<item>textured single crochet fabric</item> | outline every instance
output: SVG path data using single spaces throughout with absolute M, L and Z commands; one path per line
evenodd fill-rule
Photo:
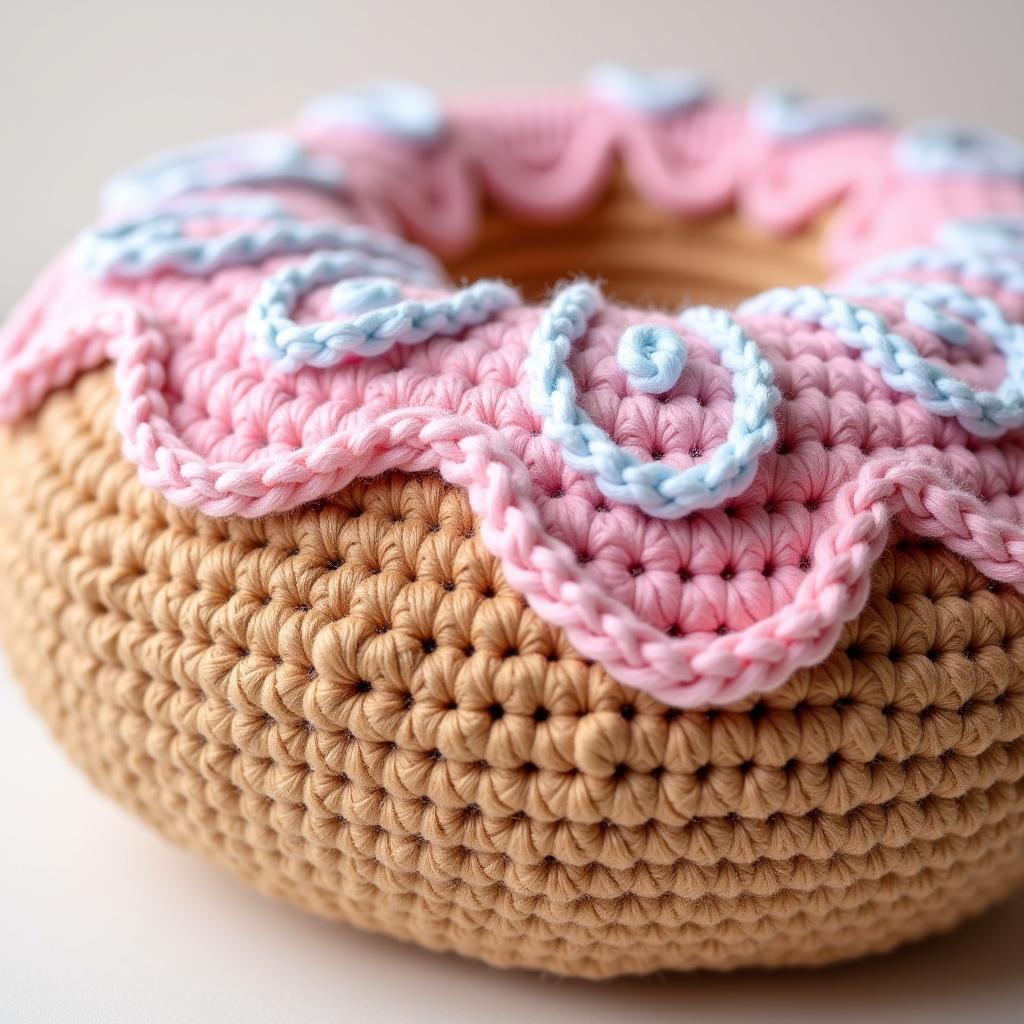
M 298 514 L 224 520 L 172 506 L 145 486 L 118 452 L 112 376 L 104 370 L 49 398 L 38 417 L 16 428 L 0 447 L 0 470 L 10 486 L 0 513 L 0 629 L 16 673 L 65 748 L 101 788 L 175 840 L 229 868 L 263 890 L 324 915 L 496 963 L 592 977 L 666 969 L 819 963 L 874 952 L 950 926 L 1011 890 L 1024 871 L 1024 600 L 937 546 L 909 540 L 888 550 L 876 565 L 870 602 L 824 662 L 764 697 L 712 711 L 679 711 L 616 683 L 527 608 L 483 545 L 464 493 L 435 476 L 392 475 L 355 485 Z
M 935 393 L 934 373 L 950 374 L 973 392 L 997 388 L 1005 362 L 984 323 L 972 323 L 958 345 L 910 315 L 902 298 L 875 294 L 861 308 L 930 365 L 912 373 L 892 351 L 884 373 L 833 324 L 812 322 L 791 311 L 741 312 L 738 320 L 773 369 L 782 401 L 772 417 L 780 444 L 758 460 L 753 481 L 736 498 L 682 519 L 655 519 L 633 504 L 605 500 L 592 476 L 571 468 L 537 413 L 526 357 L 545 310 L 526 304 L 505 309 L 451 336 L 395 346 L 380 354 L 287 372 L 268 362 L 251 338 L 252 310 L 271 277 L 295 270 L 307 253 L 259 254 L 251 239 L 365 222 L 430 243 L 440 254 L 465 251 L 478 235 L 486 201 L 506 212 L 578 224 L 585 252 L 587 217 L 621 165 L 632 188 L 667 219 L 682 213 L 712 218 L 731 205 L 760 229 L 797 231 L 830 206 L 836 208 L 823 243 L 825 267 L 841 277 L 867 256 L 932 242 L 944 225 L 970 215 L 1024 214 L 1024 183 L 981 175 L 921 176 L 894 159 L 898 140 L 889 130 L 857 128 L 791 140 L 773 138 L 739 106 L 707 104 L 656 120 L 590 99 L 452 108 L 446 133 L 430 146 L 303 120 L 288 129 L 312 156 L 345 167 L 346 186 L 337 190 L 277 183 L 230 192 L 231 202 L 257 198 L 287 207 L 291 220 L 262 225 L 257 215 L 232 212 L 190 219 L 186 238 L 196 246 L 248 230 L 228 261 L 198 273 L 146 269 L 147 252 L 129 250 L 128 272 L 98 279 L 77 267 L 78 251 L 57 260 L 15 312 L 0 339 L 0 421 L 28 416 L 50 391 L 108 359 L 116 363 L 124 450 L 146 482 L 174 502 L 217 515 L 260 516 L 323 498 L 357 478 L 386 472 L 435 470 L 467 490 L 487 545 L 532 608 L 617 679 L 680 707 L 722 702 L 781 685 L 795 669 L 820 662 L 866 599 L 871 568 L 895 522 L 946 544 L 992 578 L 1017 585 L 1024 581 L 1024 467 L 1019 428 L 1004 437 L 978 437 L 955 401 L 939 416 L 893 376 Z M 631 457 L 680 471 L 698 466 L 723 444 L 735 414 L 732 376 L 707 338 L 683 329 L 688 361 L 676 384 L 662 395 L 632 391 L 615 355 L 621 332 L 633 325 L 679 326 L 670 315 L 609 304 L 568 359 L 583 411 Z M 1024 266 L 1019 260 L 969 258 L 936 267 L 896 269 L 884 279 L 890 286 L 947 285 L 994 305 L 1006 325 L 1024 320 Z M 316 287 L 296 298 L 296 324 L 337 321 L 330 287 Z M 739 246 L 705 256 L 709 264 L 733 264 L 735 280 L 755 279 Z M 410 285 L 407 297 L 450 293 Z
M 1024 878 L 1024 152 L 1009 140 L 930 129 L 898 134 L 852 105 L 766 97 L 748 106 L 708 101 L 686 76 L 655 80 L 614 72 L 587 96 L 447 105 L 395 87 L 315 105 L 271 140 L 253 136 L 158 159 L 112 181 L 101 221 L 46 271 L 0 332 L 0 468 L 8 495 L 0 511 L 0 633 L 30 698 L 95 782 L 159 828 L 272 893 L 319 913 L 493 962 L 594 977 L 658 970 L 822 963 L 881 950 L 952 925 L 1007 893 Z M 693 502 L 649 481 L 706 470 L 724 450 L 731 460 Z M 633 371 L 657 369 L 639 337 L 665 342 L 671 382 L 646 390 Z M 542 301 L 566 272 L 609 277 L 609 303 L 579 284 Z M 657 310 L 696 296 L 736 310 L 675 316 Z M 565 296 L 593 301 L 585 317 Z

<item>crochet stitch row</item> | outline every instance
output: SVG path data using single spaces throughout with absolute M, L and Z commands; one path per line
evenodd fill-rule
M 317 287 L 351 278 L 392 276 L 415 284 L 436 283 L 440 272 L 429 253 L 403 241 L 365 229 L 302 223 L 282 208 L 255 197 L 240 197 L 174 210 L 163 209 L 86 235 L 81 246 L 87 266 L 96 274 L 137 276 L 168 267 L 200 275 L 225 266 L 259 262 L 274 254 L 313 252 L 304 263 L 272 274 L 249 310 L 248 330 L 262 356 L 290 373 L 305 365 L 327 368 L 350 356 L 378 356 L 396 344 L 414 344 L 439 335 L 455 334 L 519 303 L 518 293 L 499 282 L 482 281 L 438 301 L 393 301 L 357 313 L 353 320 L 300 325 L 291 318 L 298 299 Z M 561 317 L 584 322 L 568 343 L 578 340 L 599 305 L 593 293 L 570 287 L 555 299 L 534 344 L 530 364 L 533 405 L 545 419 L 545 432 L 561 446 L 571 467 L 594 477 L 605 496 L 641 507 L 653 516 L 674 517 L 712 506 L 744 489 L 751 479 L 759 455 L 773 446 L 776 432 L 771 417 L 779 400 L 771 382 L 771 365 L 756 355 L 750 390 L 737 386 L 733 425 L 728 439 L 707 463 L 684 470 L 637 460 L 588 420 L 576 404 L 574 387 L 552 326 Z M 998 394 L 979 392 L 918 354 L 911 340 L 891 330 L 882 315 L 816 288 L 776 289 L 745 302 L 740 312 L 787 315 L 834 330 L 847 344 L 865 351 L 865 359 L 897 390 L 915 395 L 930 412 L 956 417 L 970 431 L 991 437 L 1024 423 L 1024 328 L 1009 324 L 992 300 L 973 297 L 954 285 L 919 284 L 903 280 L 860 287 L 866 298 L 903 297 L 908 318 L 958 345 L 969 340 L 964 324 L 945 315 L 949 311 L 983 329 L 1007 357 L 1007 381 Z M 691 321 L 702 320 L 715 346 L 743 353 L 752 343 L 736 324 L 705 311 L 690 311 Z M 254 230 L 237 229 L 203 239 L 186 236 L 184 228 L 194 219 L 244 216 L 269 217 L 270 223 Z M 203 158 L 185 158 L 177 165 L 169 158 L 157 164 L 156 181 L 171 168 L 193 172 Z M 233 176 L 224 172 L 217 183 L 237 186 L 257 172 L 242 159 Z M 973 260 L 987 259 L 970 253 L 970 230 L 962 228 L 958 239 Z M 837 106 L 831 118 L 852 118 L 856 113 Z M 922 256 L 934 266 L 942 256 Z M 193 180 L 211 180 L 209 171 Z
M 833 646 L 844 621 L 858 613 L 868 595 L 870 568 L 887 542 L 894 520 L 920 536 L 935 538 L 974 562 L 988 577 L 1018 586 L 1024 575 L 1024 526 L 992 517 L 982 500 L 956 486 L 943 472 L 922 459 L 901 455 L 869 461 L 836 495 L 834 523 L 817 539 L 811 565 L 791 604 L 745 630 L 710 639 L 665 636 L 581 571 L 574 552 L 550 534 L 533 505 L 529 474 L 496 431 L 482 424 L 439 414 L 435 409 L 396 409 L 346 435 L 338 435 L 316 448 L 268 466 L 219 471 L 176 445 L 171 427 L 146 411 L 163 400 L 143 367 L 160 365 L 171 342 L 136 313 L 126 311 L 106 328 L 122 339 L 116 368 L 122 396 L 117 418 L 129 458 L 139 466 L 142 482 L 159 488 L 175 502 L 193 505 L 213 515 L 256 515 L 280 505 L 283 490 L 290 505 L 341 488 L 359 476 L 371 477 L 396 468 L 414 472 L 435 467 L 449 480 L 465 488 L 482 523 L 485 545 L 502 558 L 508 580 L 548 622 L 565 628 L 571 641 L 586 655 L 600 659 L 612 676 L 682 708 L 730 701 L 767 688 L 800 667 L 820 661 Z
M 1009 323 L 995 302 L 988 298 L 972 296 L 957 285 L 900 281 L 862 289 L 868 297 L 905 297 L 911 319 L 932 321 L 942 315 L 941 329 L 947 336 L 952 332 L 956 345 L 968 341 L 963 326 L 943 317 L 948 310 L 982 329 L 1007 359 L 1006 379 L 997 393 L 977 390 L 951 374 L 941 366 L 922 357 L 910 339 L 892 330 L 884 317 L 868 307 L 853 304 L 840 295 L 809 286 L 772 289 L 741 304 L 740 312 L 746 315 L 770 314 L 790 317 L 831 330 L 844 343 L 862 352 L 866 363 L 879 371 L 888 385 L 895 390 L 914 395 L 923 406 L 935 414 L 954 417 L 969 431 L 980 436 L 996 437 L 1024 423 L 1024 326 Z
M 343 93 L 325 96 L 306 106 L 303 116 L 322 125 L 361 130 L 423 145 L 438 141 L 445 127 L 441 102 L 429 91 L 411 82 L 381 81 Z M 919 125 L 900 136 L 895 159 L 910 172 L 927 175 L 974 174 L 996 177 L 1024 177 L 1024 147 L 1014 139 L 954 122 L 936 121 Z M 849 129 L 877 127 L 886 121 L 884 113 L 870 103 L 842 97 L 813 98 L 787 88 L 770 88 L 756 92 L 749 104 L 749 118 L 771 139 L 793 141 Z M 614 106 L 655 117 L 674 115 L 709 101 L 712 89 L 700 76 L 686 70 L 639 70 L 616 64 L 605 64 L 594 69 L 586 78 L 587 93 Z
M 699 76 L 686 70 L 640 71 L 617 64 L 603 64 L 593 69 L 587 76 L 585 86 L 590 94 L 613 105 L 655 116 L 674 114 L 705 101 L 709 95 L 709 85 Z
M 788 89 L 765 89 L 754 95 L 750 104 L 752 117 L 764 131 L 775 138 L 793 140 L 844 129 L 877 126 L 883 124 L 886 119 L 882 111 L 870 104 L 845 98 L 810 98 Z
M 467 327 L 488 321 L 497 312 L 522 304 L 518 291 L 500 282 L 483 280 L 436 300 L 406 299 L 359 312 L 355 318 L 300 325 L 291 316 L 300 297 L 319 287 L 352 278 L 401 277 L 406 266 L 396 261 L 374 259 L 358 251 L 346 250 L 339 253 L 315 251 L 301 264 L 284 268 L 269 277 L 251 307 L 246 327 L 260 355 L 285 372 L 294 372 L 304 366 L 331 367 L 350 355 L 368 358 L 383 354 L 397 344 L 417 344 L 440 335 L 455 335 Z M 368 294 L 364 291 L 358 296 L 358 305 L 365 306 Z M 350 309 L 355 297 L 346 295 L 346 303 Z M 378 298 L 385 290 L 377 284 Z
M 761 699 L 711 713 L 670 709 L 617 683 L 521 604 L 482 539 L 463 491 L 431 474 L 358 482 L 324 503 L 254 521 L 218 522 L 147 493 L 119 457 L 121 439 L 109 421 L 116 399 L 109 373 L 101 371 L 56 394 L 0 448 L 0 467 L 9 486 L 0 570 L 5 612 L 0 627 L 14 669 L 64 745 L 129 809 L 145 808 L 164 830 L 248 880 L 309 910 L 504 964 L 598 976 L 662 969 L 815 963 L 884 949 L 978 910 L 1024 877 L 1024 701 L 1022 601 L 935 544 L 891 546 L 875 567 L 869 608 L 846 627 L 829 659 Z
M 260 356 L 287 373 L 307 366 L 326 368 L 352 356 L 372 358 L 399 344 L 415 344 L 483 323 L 499 312 L 522 304 L 518 292 L 498 281 L 479 281 L 438 300 L 401 299 L 395 281 L 436 285 L 440 272 L 429 253 L 407 242 L 366 229 L 302 223 L 277 204 L 245 196 L 166 209 L 84 234 L 79 250 L 82 263 L 98 277 L 141 276 L 169 268 L 200 276 L 228 266 L 258 263 L 273 255 L 311 253 L 305 261 L 270 274 L 250 308 L 246 326 Z M 565 363 L 572 343 L 580 339 L 604 300 L 593 286 L 578 284 L 556 295 L 533 344 L 528 370 L 534 407 L 545 419 L 545 433 L 560 445 L 571 467 L 594 478 L 604 495 L 662 518 L 676 518 L 715 505 L 745 489 L 753 476 L 759 455 L 773 447 L 778 433 L 772 416 L 779 400 L 771 364 L 741 327 L 722 311 L 699 309 L 686 311 L 682 323 L 710 339 L 733 374 L 736 397 L 733 423 L 726 441 L 707 462 L 684 470 L 637 459 L 595 426 L 576 404 L 575 387 Z M 619 351 L 631 383 L 639 382 L 638 390 L 661 393 L 675 385 L 685 360 L 685 349 L 679 337 L 648 327 L 628 332 Z M 300 325 L 292 317 L 299 298 L 321 286 L 355 280 L 359 290 L 341 293 L 341 310 L 357 314 L 351 319 Z M 195 220 L 266 216 L 271 223 L 255 229 L 233 229 L 207 237 L 188 236 L 184 230 Z
M 259 262 L 272 254 L 313 251 L 306 261 L 271 274 L 251 307 L 246 326 L 261 356 L 288 373 L 305 366 L 329 367 L 350 356 L 373 357 L 398 344 L 415 344 L 440 335 L 453 335 L 521 302 L 516 291 L 497 281 L 481 281 L 439 300 L 393 300 L 357 312 L 353 319 L 300 325 L 291 317 L 298 299 L 318 287 L 353 278 L 393 277 L 415 284 L 436 283 L 440 271 L 430 254 L 411 244 L 367 229 L 303 224 L 281 210 L 244 197 L 153 214 L 87 235 L 83 241 L 86 261 L 97 274 L 142 274 L 169 266 L 198 275 L 223 266 Z M 593 477 L 604 495 L 660 517 L 676 517 L 716 505 L 747 487 L 761 455 L 775 444 L 776 431 L 772 417 L 778 402 L 771 367 L 740 327 L 720 311 L 692 310 L 683 316 L 721 351 L 738 356 L 733 365 L 736 399 L 729 437 L 708 462 L 684 470 L 640 460 L 617 445 L 580 410 L 566 362 L 570 345 L 579 340 L 602 301 L 588 286 L 571 286 L 556 296 L 533 343 L 528 369 L 533 406 L 545 419 L 545 433 L 559 444 L 571 468 Z M 893 389 L 914 395 L 930 412 L 955 417 L 971 432 L 992 437 L 1024 423 L 1024 327 L 1009 323 L 992 299 L 974 297 L 955 284 L 898 280 L 861 285 L 856 291 L 868 298 L 903 298 L 907 318 L 959 346 L 970 340 L 964 321 L 980 327 L 1007 357 L 1007 380 L 998 393 L 980 392 L 920 355 L 909 338 L 892 331 L 881 314 L 818 288 L 775 289 L 744 302 L 740 313 L 786 315 L 835 331 L 844 342 L 860 350 Z M 195 218 L 270 215 L 270 226 L 199 238 L 186 237 L 183 228 Z M 972 262 L 987 264 L 991 257 L 972 253 L 970 228 L 961 224 L 959 238 Z M 942 253 L 918 257 L 931 266 L 942 263 Z M 665 376 L 663 391 L 676 382 Z
M 1024 216 L 1002 214 L 950 220 L 941 226 L 938 237 L 940 246 L 955 251 L 967 251 L 982 255 L 991 254 L 1015 254 L 1018 259 L 1024 256 Z
M 1007 325 L 998 306 L 989 301 L 990 310 L 982 314 L 978 299 L 957 285 L 942 281 L 919 283 L 898 279 L 889 279 L 879 282 L 845 287 L 845 291 L 863 299 L 898 299 L 903 301 L 903 313 L 906 320 L 933 334 L 952 345 L 962 347 L 970 343 L 970 334 L 965 320 L 979 325 L 986 320 L 1002 320 L 998 327 L 993 323 L 993 329 L 1002 331 Z
M 400 238 L 363 226 L 303 221 L 275 201 L 262 196 L 237 195 L 218 199 L 191 201 L 170 207 L 158 206 L 148 212 L 86 231 L 80 236 L 77 247 L 78 261 L 88 273 L 101 280 L 142 277 L 166 270 L 203 277 L 226 267 L 258 264 L 274 256 L 304 254 L 319 250 L 339 250 L 390 261 L 406 281 L 427 286 L 440 286 L 446 278 L 437 260 L 427 251 Z M 188 234 L 188 228 L 197 221 L 225 223 L 257 219 L 259 226 L 226 228 L 204 237 Z
M 778 432 L 805 450 L 771 454 L 748 502 L 668 528 L 623 509 L 606 509 L 590 535 L 573 523 L 603 489 L 564 470 L 573 462 L 530 434 L 537 424 L 523 401 L 523 350 L 539 315 L 511 297 L 473 308 L 472 318 L 450 305 L 426 317 L 427 297 L 404 298 L 403 286 L 440 284 L 425 261 L 367 255 L 358 245 L 266 252 L 309 259 L 265 269 L 237 240 L 204 268 L 204 252 L 142 272 L 115 287 L 91 290 L 76 279 L 59 315 L 19 329 L 35 348 L 23 358 L 17 342 L 3 374 L 25 385 L 13 398 L 4 381 L 4 416 L 35 403 L 45 389 L 113 356 L 122 396 L 118 417 L 128 453 L 146 482 L 177 502 L 219 515 L 257 516 L 328 495 L 354 477 L 392 469 L 439 469 L 469 492 L 488 546 L 503 557 L 508 580 L 551 623 L 565 625 L 578 648 L 622 679 L 683 705 L 768 688 L 827 653 L 842 622 L 861 607 L 868 570 L 895 516 L 918 533 L 941 537 L 993 576 L 1020 585 L 1021 534 L 1007 517 L 1019 490 L 1014 461 L 992 445 L 968 446 L 956 423 L 936 427 L 909 402 L 892 402 L 874 375 L 853 369 L 829 330 L 809 334 L 808 353 L 794 352 L 791 321 L 736 325 L 724 311 L 689 311 L 678 326 L 693 343 L 687 380 L 695 380 L 697 395 L 666 397 L 665 408 L 631 395 L 619 419 L 604 346 L 615 318 L 632 324 L 619 339 L 618 364 L 634 391 L 657 395 L 677 383 L 687 361 L 681 335 L 666 327 L 635 323 L 636 312 L 613 311 L 580 327 L 580 390 L 595 391 L 594 418 L 608 427 L 610 473 L 629 483 L 610 434 L 652 453 L 637 479 L 669 469 L 655 454 L 703 456 L 703 436 L 721 430 L 722 379 L 705 353 L 715 330 L 751 333 L 787 389 Z M 985 239 L 952 239 L 896 273 L 951 275 L 957 286 L 891 280 L 876 268 L 846 290 L 847 319 L 856 319 L 851 297 L 881 304 L 875 331 L 899 336 L 888 306 L 901 303 L 905 320 L 954 345 L 990 339 L 1006 351 L 1011 382 L 1017 373 L 1016 336 L 1000 312 L 955 289 L 972 271 L 1011 310 L 1023 267 L 988 227 Z M 284 370 L 368 355 L 442 331 L 454 334 L 501 313 L 493 331 L 467 331 L 466 347 L 441 340 L 423 353 L 281 380 L 246 353 L 242 319 L 254 296 L 267 304 L 249 320 L 254 333 L 269 329 Z M 429 186 L 448 181 L 461 199 L 462 165 L 485 168 L 470 146 L 482 146 L 456 118 L 450 123 L 455 143 L 414 149 Z M 155 217 L 177 209 L 184 192 L 233 186 L 220 156 L 192 177 L 154 176 Z M 776 430 L 768 390 L 757 401 L 743 402 L 743 382 L 734 379 L 733 421 L 721 454 L 740 430 L 754 447 Z M 185 246 L 223 240 L 240 220 L 264 219 L 255 206 L 219 221 L 215 211 L 187 223 L 162 222 L 169 243 Z M 966 392 L 941 393 L 977 431 L 993 433 L 1006 427 L 968 384 Z M 642 551 L 639 579 L 619 585 L 610 569 L 586 561 L 600 539 L 609 539 L 625 559 Z M 303 325 L 298 304 L 311 289 L 331 284 L 338 321 Z M 916 349 L 887 341 L 903 379 L 935 384 Z M 555 392 L 567 424 L 580 413 L 567 363 L 572 342 L 565 332 L 554 349 L 571 386 Z M 586 149 L 607 154 L 641 123 L 617 113 L 593 129 L 610 147 Z M 987 509 L 945 478 L 974 487 L 994 462 L 998 470 Z M 715 618 L 690 616 L 686 610 L 713 575 Z M 753 463 L 737 461 L 715 484 L 716 505 Z M 744 542 L 765 548 L 764 579 L 757 564 L 734 561 Z M 359 165 L 358 149 L 323 144 L 324 151 L 343 152 L 356 179 L 376 169 Z M 720 528 L 722 559 L 688 549 Z M 190 264 L 201 275 L 217 266 L 238 268 L 206 285 L 188 280 Z M 405 202 L 405 185 L 373 177 L 369 183 Z M 255 167 L 234 167 L 239 186 L 261 183 Z M 746 146 L 776 145 L 729 121 Z M 663 608 L 652 613 L 652 588 L 669 575 Z M 808 118 L 790 134 L 794 140 L 820 129 Z M 68 330 L 67 309 L 91 313 Z M 937 224 L 938 200 L 919 219 Z M 1013 382 L 1000 392 L 1008 408 L 1015 399 Z M 700 560 L 699 583 L 682 578 Z M 289 271 L 315 265 L 307 282 Z M 824 192 L 847 180 L 837 170 Z M 778 144 L 791 156 L 806 144 Z M 876 410 L 889 425 L 869 425 Z M 871 145 L 889 140 L 862 132 Z M 950 213 L 978 208 L 965 201 Z M 911 437 L 898 459 L 891 452 Z
M 335 161 L 312 156 L 296 141 L 286 136 L 266 133 L 220 138 L 161 153 L 112 178 L 101 192 L 101 207 L 108 212 L 119 212 L 150 208 L 186 193 L 241 186 L 290 183 L 334 190 L 344 186 L 344 171 Z
M 926 273 L 946 274 L 983 283 L 1008 292 L 1024 294 L 1024 260 L 1012 256 L 1009 249 L 995 244 L 998 236 L 992 227 L 992 218 L 983 218 L 976 235 L 970 222 L 956 221 L 943 226 L 939 234 L 939 245 L 917 247 L 885 254 L 853 270 L 850 276 L 853 283 L 872 281 L 889 274 Z M 985 242 L 971 241 L 977 237 L 986 237 L 990 240 L 985 252 L 977 248 Z M 1003 233 L 1004 240 L 1011 229 L 1007 226 Z
M 376 81 L 346 92 L 321 97 L 304 106 L 300 116 L 309 121 L 380 133 L 419 145 L 427 145 L 440 137 L 445 127 L 445 118 L 441 103 L 431 91 L 415 83 L 400 81 Z
M 906 168 L 916 174 L 932 175 L 965 174 L 1010 178 L 1024 178 L 1024 145 L 1014 139 L 991 132 L 947 121 L 934 121 L 919 126 L 903 135 L 897 145 L 896 158 Z

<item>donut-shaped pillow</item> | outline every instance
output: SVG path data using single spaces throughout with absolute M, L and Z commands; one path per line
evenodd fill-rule
M 578 95 L 446 102 L 413 85 L 387 82 L 315 102 L 286 126 L 160 154 L 108 183 L 100 217 L 42 275 L 0 334 L 1 635 L 28 696 L 94 782 L 158 828 L 274 895 L 333 918 L 501 964 L 596 977 L 658 970 L 822 963 L 878 951 L 950 926 L 1008 893 L 1024 874 L 1024 146 L 946 123 L 895 131 L 863 104 L 764 92 L 745 105 L 716 101 L 693 75 L 602 68 Z

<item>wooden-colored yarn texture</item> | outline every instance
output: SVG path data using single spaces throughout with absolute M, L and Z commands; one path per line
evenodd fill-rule
M 1024 598 L 993 584 L 943 549 L 907 540 L 887 551 L 877 568 L 870 603 L 826 661 L 760 699 L 722 710 L 679 712 L 619 685 L 523 605 L 479 540 L 464 494 L 435 476 L 401 476 L 358 483 L 315 507 L 256 521 L 218 520 L 172 506 L 142 486 L 119 450 L 111 372 L 103 369 L 50 397 L 37 416 L 0 435 L 0 469 L 5 483 L 0 550 L 0 627 L 15 673 L 63 746 L 103 790 L 164 832 L 272 894 L 323 915 L 496 963 L 594 977 L 657 970 L 821 963 L 881 950 L 950 926 L 1008 893 L 1024 873 Z

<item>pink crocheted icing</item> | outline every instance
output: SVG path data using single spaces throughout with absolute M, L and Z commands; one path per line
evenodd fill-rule
M 528 306 L 505 313 L 459 337 L 394 349 L 382 357 L 286 375 L 256 357 L 244 331 L 245 313 L 265 276 L 299 257 L 283 257 L 198 278 L 169 273 L 104 286 L 90 282 L 64 257 L 48 270 L 12 316 L 0 340 L 0 418 L 15 421 L 86 369 L 115 360 L 125 451 L 147 483 L 173 501 L 213 514 L 255 516 L 286 510 L 388 469 L 436 470 L 467 489 L 488 547 L 501 557 L 508 579 L 546 620 L 564 627 L 575 646 L 621 680 L 681 706 L 724 702 L 778 685 L 798 667 L 821 661 L 867 596 L 871 566 L 897 525 L 939 539 L 993 577 L 1024 589 L 1024 431 L 985 441 L 893 390 L 832 333 L 782 316 L 747 317 L 743 323 L 775 366 L 780 391 L 778 451 L 762 458 L 753 485 L 726 505 L 676 520 L 660 520 L 603 498 L 592 481 L 569 469 L 528 402 L 522 361 L 542 311 Z M 585 99 L 454 106 L 443 141 L 427 148 L 374 134 L 298 124 L 296 134 L 317 152 L 342 158 L 350 182 L 345 198 L 295 188 L 271 192 L 302 217 L 375 223 L 450 255 L 472 243 L 484 197 L 523 216 L 559 218 L 582 210 L 602 192 L 620 159 L 637 190 L 664 209 L 698 215 L 734 205 L 770 231 L 795 231 L 823 207 L 840 201 L 826 253 L 836 273 L 891 249 L 930 241 L 941 222 L 963 214 L 1024 210 L 1024 186 L 963 178 L 913 179 L 892 164 L 890 133 L 859 128 L 786 143 L 766 137 L 738 107 L 705 104 L 672 117 L 650 118 Z M 663 397 L 629 391 L 614 350 L 625 325 L 671 319 L 614 306 L 599 316 L 571 363 L 586 412 L 620 444 L 644 458 L 691 466 L 724 440 L 731 414 L 731 378 L 705 340 L 686 334 L 689 362 L 677 385 Z M 955 348 L 901 317 L 901 306 L 888 300 L 873 303 L 921 352 L 977 387 L 993 387 L 1003 373 L 1003 359 L 976 329 L 967 347 Z M 995 296 L 1008 319 L 1024 320 L 1024 295 L 973 282 L 974 290 Z M 334 319 L 324 288 L 300 302 L 297 320 Z

